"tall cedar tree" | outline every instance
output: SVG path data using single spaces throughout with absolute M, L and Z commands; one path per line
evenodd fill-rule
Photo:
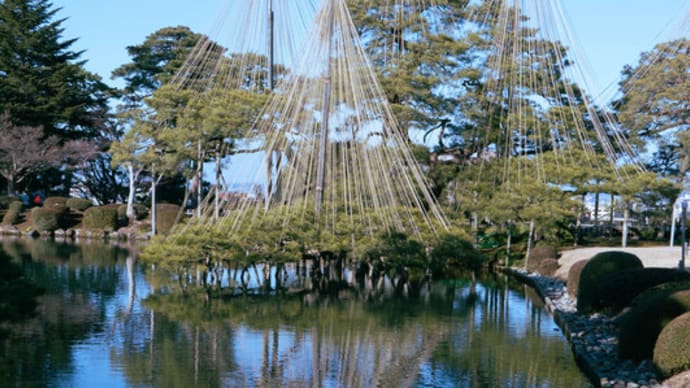
M 84 61 L 78 61 L 82 53 L 69 50 L 76 39 L 62 40 L 64 30 L 61 26 L 64 19 L 54 20 L 59 9 L 46 0 L 5 0 L 0 3 L 0 112 L 8 112 L 16 125 L 44 128 L 44 136 L 57 136 L 63 140 L 72 140 L 92 138 L 98 135 L 108 109 L 107 102 L 111 91 L 98 76 L 83 69 Z

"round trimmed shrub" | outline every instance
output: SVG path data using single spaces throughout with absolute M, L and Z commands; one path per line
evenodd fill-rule
M 65 207 L 67 202 L 68 198 L 64 197 L 55 196 L 53 197 L 48 197 L 44 200 L 43 205 L 44 208 L 50 208 L 58 206 Z
M 90 200 L 82 198 L 69 198 L 66 202 L 66 206 L 72 210 L 76 211 L 80 211 L 82 212 L 89 208 L 93 206 L 92 202 Z
M 557 259 L 553 258 L 546 258 L 548 259 L 543 259 L 540 263 L 539 267 L 537 268 L 536 272 L 543 276 L 551 277 L 555 275 L 560 266 Z
M 111 231 L 118 229 L 118 220 L 117 207 L 106 205 L 104 206 L 91 207 L 85 210 L 82 221 L 82 226 L 86 229 L 99 229 Z
M 568 273 L 567 284 L 567 290 L 569 295 L 574 298 L 577 296 L 577 292 L 579 285 L 580 277 L 582 270 L 589 260 L 585 259 L 575 262 L 570 268 Z
M 658 337 L 653 352 L 653 361 L 659 373 L 665 378 L 671 377 L 676 374 L 690 369 L 690 311 L 677 317 L 664 327 Z
M 50 231 L 51 232 L 61 228 L 64 220 L 64 217 L 67 207 L 57 205 L 50 208 L 40 207 L 32 209 L 31 214 L 32 223 L 34 228 L 35 229 L 40 232 Z
M 531 250 L 530 254 L 527 261 L 527 270 L 530 272 L 539 272 L 540 267 L 543 260 L 551 259 L 552 260 L 557 260 L 558 254 L 557 249 L 553 246 L 547 245 L 542 246 L 538 246 Z
M 616 251 L 609 251 L 599 253 L 592 257 L 582 269 L 577 290 L 577 308 L 578 312 L 586 314 L 596 311 L 595 307 L 598 299 L 598 287 L 604 277 L 610 274 L 624 269 L 637 268 L 643 268 L 643 264 L 637 256 L 626 252 Z
M 674 319 L 690 310 L 690 282 L 687 289 L 679 291 L 670 291 L 660 290 L 646 294 L 645 298 L 636 298 L 632 307 L 616 320 L 619 326 L 619 343 L 618 350 L 620 359 L 629 359 L 638 361 L 652 358 L 653 350 L 659 334 L 666 325 Z
M 23 203 L 19 201 L 14 201 L 8 205 L 8 209 L 3 218 L 2 224 L 9 225 L 13 225 L 19 222 L 21 213 L 23 208 Z
M 638 295 L 648 289 L 661 284 L 681 281 L 686 280 L 690 280 L 690 273 L 672 268 L 633 268 L 623 270 L 607 275 L 603 277 L 598 287 L 598 298 L 593 301 L 593 308 L 598 311 L 605 310 L 613 312 L 617 312 L 630 305 L 633 299 Z
M 176 205 L 172 204 L 157 204 L 156 207 L 156 226 L 157 232 L 165 234 L 169 232 L 173 227 L 179 211 L 180 207 Z

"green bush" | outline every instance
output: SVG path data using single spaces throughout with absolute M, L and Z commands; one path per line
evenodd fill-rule
M 598 311 L 605 310 L 613 312 L 617 312 L 630 305 L 633 299 L 638 295 L 644 291 L 660 284 L 681 281 L 690 279 L 690 273 L 676 269 L 670 268 L 633 268 L 623 270 L 604 276 L 599 284 L 597 294 L 599 298 L 593 301 L 593 308 Z
M 149 212 L 148 208 L 142 204 L 134 203 L 135 220 L 143 220 L 148 216 Z M 122 225 L 127 225 L 129 222 L 128 218 L 126 214 L 127 208 L 127 204 L 122 204 L 118 206 L 118 218 Z
M 22 203 L 19 198 L 18 198 L 14 196 L 0 196 L 0 209 L 8 209 L 12 203 L 17 202 L 18 202 Z
M 83 215 L 82 226 L 87 229 L 100 229 L 110 231 L 116 230 L 118 227 L 118 216 L 117 207 L 109 205 L 104 205 L 106 206 L 91 207 L 86 210 Z
M 558 254 L 557 249 L 553 246 L 547 245 L 539 246 L 532 249 L 529 255 L 527 262 L 527 270 L 530 272 L 539 272 L 540 267 L 543 260 L 550 259 L 558 260 Z
M 2 224 L 9 225 L 13 225 L 19 222 L 21 214 L 23 207 L 23 203 L 19 201 L 14 201 L 8 205 L 8 209 L 3 218 Z
M 574 298 L 577 296 L 577 292 L 579 285 L 580 277 L 582 270 L 589 260 L 587 259 L 577 261 L 577 262 L 573 264 L 569 270 L 568 274 L 567 283 L 567 290 L 569 295 Z
M 617 319 L 619 327 L 619 358 L 624 359 L 630 359 L 638 361 L 652 358 L 653 350 L 659 334 L 666 325 L 678 316 L 690 311 L 690 288 L 679 291 L 668 291 L 664 290 L 648 293 L 642 298 L 635 298 L 632 307 Z
M 690 311 L 677 317 L 664 327 L 658 337 L 653 352 L 653 361 L 660 375 L 666 379 L 676 374 L 690 369 Z
M 173 227 L 179 211 L 180 207 L 176 205 L 172 204 L 158 204 L 156 207 L 156 225 L 157 233 L 167 234 Z
M 63 227 L 63 225 L 67 208 L 63 206 L 55 205 L 49 208 L 39 207 L 32 209 L 31 214 L 33 228 L 40 232 L 49 231 L 54 231 Z
M 478 250 L 473 247 L 472 243 L 458 236 L 450 234 L 444 234 L 440 239 L 438 244 L 434 246 L 430 254 L 431 263 L 430 268 L 434 277 L 454 276 L 459 273 L 477 271 L 481 269 L 485 261 L 485 257 Z
M 69 198 L 66 202 L 66 206 L 72 210 L 76 211 L 80 211 L 82 212 L 89 208 L 93 206 L 92 202 L 90 200 L 81 198 Z
M 54 197 L 48 197 L 44 200 L 43 205 L 44 208 L 50 208 L 58 206 L 63 207 L 67 206 L 66 203 L 68 199 L 69 198 L 56 196 Z
M 643 265 L 639 258 L 633 254 L 617 251 L 608 251 L 597 254 L 589 260 L 582 270 L 577 290 L 577 308 L 578 312 L 586 314 L 596 311 L 596 306 L 598 298 L 598 286 L 603 278 L 610 274 L 624 269 L 637 268 L 642 268 Z

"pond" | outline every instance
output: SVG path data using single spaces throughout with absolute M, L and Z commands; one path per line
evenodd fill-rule
M 308 292 L 280 295 L 259 295 L 210 297 L 208 290 L 189 288 L 182 292 L 165 292 L 152 270 L 137 264 L 137 250 L 98 243 L 68 244 L 50 240 L 2 240 L 2 248 L 23 266 L 27 277 L 44 287 L 36 317 L 11 327 L 9 336 L 0 345 L 0 374 L 3 386 L 141 387 L 241 387 L 245 386 L 382 387 L 582 387 L 590 384 L 577 368 L 566 340 L 531 289 L 501 275 L 487 276 L 474 283 L 461 280 L 434 284 L 413 296 L 386 292 L 371 293 L 354 287 L 331 294 Z

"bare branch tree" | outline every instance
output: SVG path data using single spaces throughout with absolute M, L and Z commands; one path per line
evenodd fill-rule
M 15 187 L 32 174 L 50 168 L 75 165 L 94 156 L 97 150 L 94 144 L 86 141 L 71 141 L 63 143 L 57 136 L 44 137 L 43 129 L 39 127 L 17 126 L 12 123 L 9 114 L 5 113 L 0 116 L 0 174 L 7 180 L 7 191 L 10 195 L 15 193 Z

